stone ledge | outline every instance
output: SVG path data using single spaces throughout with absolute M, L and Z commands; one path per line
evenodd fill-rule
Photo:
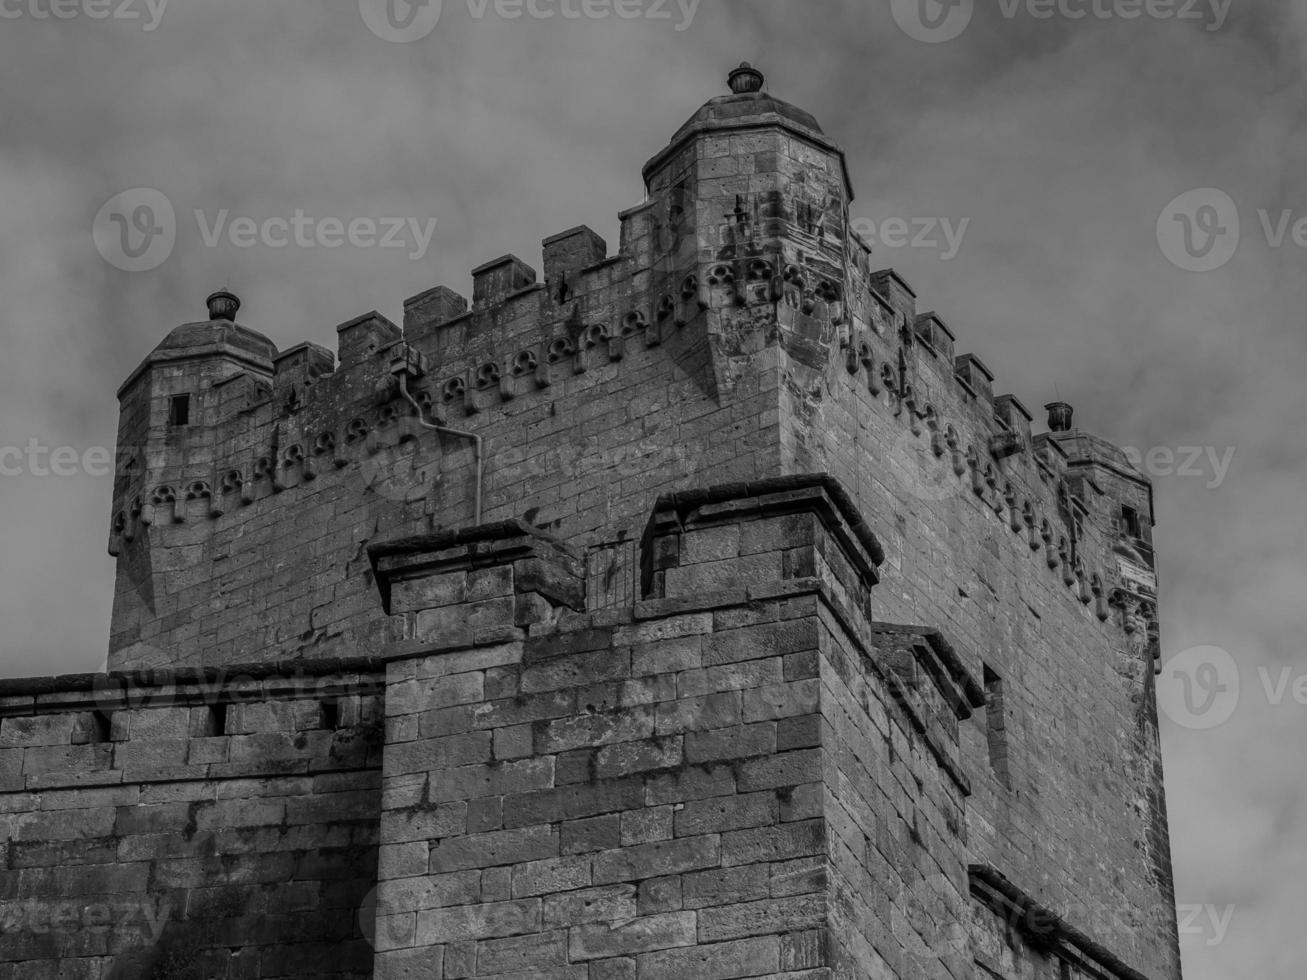
M 384 610 L 391 615 L 392 585 L 397 582 L 445 573 L 514 564 L 518 573 L 514 591 L 538 593 L 558 605 L 578 610 L 584 608 L 584 564 L 578 555 L 567 545 L 523 521 L 514 519 L 506 521 L 383 542 L 369 546 L 368 551 Z
M 971 895 L 985 906 L 1003 917 L 1009 926 L 1015 926 L 1036 948 L 1070 947 L 1089 959 L 1096 966 L 1123 980 L 1150 980 L 1147 976 L 1132 968 L 1105 947 L 1070 925 L 1059 915 L 1041 904 L 1010 881 L 998 870 L 988 864 L 972 864 L 968 867 Z
M 485 652 L 517 646 L 526 640 L 527 634 L 525 630 L 516 629 L 511 635 L 497 630 L 469 638 L 461 636 L 451 637 L 448 642 L 410 639 L 398 639 L 386 645 L 382 657 L 387 662 L 409 660 L 428 656 L 461 653 Z M 497 665 L 519 662 L 520 650 L 516 656 L 507 654 Z
M 658 537 L 716 524 L 804 513 L 815 514 L 868 586 L 879 583 L 878 569 L 885 559 L 883 547 L 838 480 L 828 474 L 803 474 L 746 482 L 733 483 L 665 495 L 657 501 L 641 540 L 641 567 L 644 592 L 648 593 L 654 576 L 655 542 Z
M 337 696 L 348 694 L 380 694 L 384 686 L 385 659 L 375 658 L 346 658 L 201 668 L 175 668 L 0 680 L 0 717 L 93 709 L 115 710 L 140 706 L 139 701 L 153 707 L 191 704 L 218 696 L 223 700 L 287 700 L 299 697 Z M 323 684 L 337 677 L 336 683 Z
M 982 708 L 986 703 L 986 698 L 982 687 L 965 667 L 952 645 L 940 631 L 927 627 L 910 625 L 902 626 L 877 623 L 872 628 L 873 636 L 877 634 L 916 637 L 923 641 L 912 645 L 916 660 L 932 679 L 942 695 L 954 710 L 959 720 L 965 720 L 971 717 L 973 709 Z
M 307 760 L 294 765 L 279 760 L 269 763 L 234 764 L 230 763 L 141 768 L 127 770 L 107 768 L 65 773 L 46 773 L 30 777 L 31 782 L 21 787 L 9 787 L 0 782 L 0 796 L 14 796 L 48 792 L 88 791 L 129 786 L 142 787 L 184 783 L 203 783 L 246 782 L 250 780 L 274 780 L 381 774 L 380 762 L 356 767 L 313 768 Z

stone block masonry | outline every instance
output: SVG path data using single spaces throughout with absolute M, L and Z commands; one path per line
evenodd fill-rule
M 7 980 L 183 980 L 194 977 L 329 978 L 359 980 L 371 976 L 372 951 L 360 923 L 369 925 L 376 872 L 384 672 L 375 663 L 303 663 L 294 675 L 276 674 L 267 665 L 226 671 L 144 672 L 0 684 L 0 820 L 4 841 L 0 871 L 0 978 Z
M 732 484 L 660 497 L 639 540 L 640 597 L 627 606 L 590 610 L 589 565 L 572 546 L 520 520 L 391 540 L 367 550 L 389 641 L 376 659 L 300 664 L 283 676 L 273 668 L 163 670 L 10 683 L 0 690 L 0 817 L 9 830 L 0 890 L 21 917 L 0 963 L 14 977 L 481 978 L 773 978 L 815 980 L 976 976 L 980 963 L 997 976 L 1059 980 L 1073 963 L 1090 975 L 1140 980 L 1149 953 L 1118 934 L 1091 936 L 993 870 L 998 861 L 1022 870 L 1008 846 L 993 846 L 976 793 L 992 779 L 970 749 L 988 721 L 986 689 L 948 638 L 929 628 L 873 619 L 887 553 L 849 494 L 833 477 L 812 474 Z M 1078 786 L 1102 818 L 1121 801 Z M 1026 918 L 1060 922 L 1051 940 Z M 1103 839 L 1071 842 L 1095 850 Z
M 974 794 L 961 729 L 985 703 L 984 691 L 945 639 L 933 630 L 873 622 L 868 615 L 883 549 L 837 483 L 819 475 L 740 484 L 665 498 L 656 508 L 641 544 L 646 597 L 626 610 L 584 611 L 580 559 L 527 526 L 509 524 L 378 547 L 371 553 L 392 620 L 379 870 L 376 977 L 861 977 L 972 976 L 974 948 L 953 934 L 972 912 L 968 799 Z M 423 632 L 423 622 L 485 620 L 481 633 Z
M 645 167 L 646 201 L 623 213 L 616 255 L 586 227 L 547 238 L 541 268 L 510 254 L 474 269 L 470 300 L 441 285 L 408 300 L 402 327 L 373 312 L 339 326 L 337 354 L 307 343 L 283 351 L 236 319 L 241 302 L 225 290 L 209 298 L 209 319 L 174 329 L 121 387 L 120 460 L 109 545 L 118 562 L 108 675 L 0 684 L 1 980 L 481 978 L 883 980 L 1180 980 L 1152 669 L 1158 647 L 1151 488 L 1117 448 L 1073 426 L 1070 405 L 1052 404 L 1046 434 L 976 355 L 956 352 L 957 336 L 893 270 L 879 270 L 848 219 L 853 194 L 843 154 L 811 115 L 764 92 L 761 73 L 743 68 Z
M 560 546 L 528 534 L 451 546 L 450 537 L 373 550 L 397 632 L 388 681 L 376 976 L 674 977 L 831 976 L 826 953 L 829 914 L 820 707 L 820 618 L 815 556 L 827 533 L 812 506 L 835 512 L 819 481 L 810 494 L 792 493 L 791 513 L 751 532 L 758 549 L 750 562 L 738 558 L 739 533 L 689 536 L 680 569 L 734 563 L 729 596 L 702 589 L 693 577 L 620 614 L 588 615 L 580 604 L 579 563 Z M 486 633 L 448 650 L 443 631 L 424 636 L 422 624 L 457 607 L 468 621 L 479 616 L 494 602 Z M 847 536 L 837 547 L 858 547 L 859 539 Z

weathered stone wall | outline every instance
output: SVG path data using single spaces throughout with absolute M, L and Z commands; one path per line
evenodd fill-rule
M 946 640 L 934 632 L 868 621 L 880 547 L 836 485 L 810 477 L 673 497 L 655 514 L 642 543 L 648 598 L 632 609 L 583 614 L 580 562 L 519 526 L 499 529 L 484 540 L 448 535 L 379 551 L 379 573 L 393 619 L 380 872 L 377 976 L 702 978 L 973 977 L 976 962 L 995 963 L 994 944 L 1041 977 L 1060 977 L 1060 959 L 972 912 L 967 800 L 972 792 L 959 737 L 985 696 Z
M 827 977 L 825 831 L 820 753 L 817 602 L 810 582 L 786 581 L 813 564 L 817 517 L 804 515 L 753 529 L 749 557 L 739 558 L 741 524 L 679 541 L 680 565 L 660 570 L 662 597 L 608 613 L 580 612 L 579 563 L 544 545 L 503 544 L 460 550 L 438 541 L 413 558 L 382 559 L 399 638 L 389 677 L 377 977 L 447 976 L 637 978 L 782 976 L 812 980 Z M 481 623 L 482 643 L 448 639 L 438 623 L 474 619 Z M 704 586 L 728 557 L 737 566 L 724 591 Z
M 485 957 L 491 973 L 605 977 L 677 969 L 714 944 L 723 972 L 776 961 L 853 976 L 970 976 L 972 954 L 997 976 L 1055 976 L 1063 955 L 996 924 L 982 868 L 999 869 L 1019 905 L 1065 915 L 1067 949 L 1102 948 L 1156 978 L 1179 973 L 1152 675 L 1156 633 L 1149 487 L 1109 445 L 1077 431 L 1036 436 L 1018 399 L 994 394 L 993 377 L 891 271 L 873 272 L 869 250 L 848 227 L 851 194 L 840 152 L 798 115 L 732 102 L 682 132 L 646 172 L 650 200 L 624 214 L 618 257 L 585 228 L 546 241 L 543 282 L 511 255 L 475 270 L 471 304 L 442 286 L 409 301 L 404 331 L 373 314 L 340 327 L 339 364 L 313 346 L 270 357 L 267 369 L 209 358 L 153 363 L 124 389 L 121 443 L 139 462 L 116 486 L 113 549 L 120 557 L 111 660 L 115 665 L 277 662 L 349 652 L 391 658 L 381 856 L 385 969 L 425 976 L 436 955 L 451 978 Z M 808 473 L 833 475 L 841 501 L 813 538 L 791 542 L 744 483 Z M 829 881 L 813 892 L 776 893 L 778 867 L 810 853 L 735 864 L 722 856 L 728 834 L 785 836 L 804 824 L 825 843 Z M 521 519 L 490 546 L 445 535 L 403 554 L 368 555 L 377 542 L 476 525 L 476 457 L 466 436 L 424 429 L 399 393 L 403 375 L 431 421 L 484 438 L 483 523 Z M 821 893 L 825 909 L 804 953 L 786 950 L 810 925 L 771 919 Z M 819 767 L 758 788 L 740 775 L 784 756 Z M 193 390 L 198 430 L 166 426 L 169 398 Z M 815 598 L 752 593 L 749 585 L 809 578 Z M 736 914 L 777 928 L 729 937 L 716 924 Z M 705 801 L 720 814 L 682 835 L 680 814 Z M 598 888 L 594 909 L 572 910 L 558 895 Z M 719 903 L 687 904 L 686 893 L 723 881 Z M 756 716 L 774 687 L 792 715 Z M 680 871 L 657 871 L 665 854 L 695 855 Z M 707 500 L 694 491 L 735 481 L 735 491 Z M 731 912 L 735 886 L 762 904 Z M 675 496 L 638 543 L 657 500 Z M 561 545 L 534 544 L 532 528 L 548 529 Z M 781 652 L 775 646 L 797 629 L 804 644 Z M 1123 533 L 1125 507 L 1139 516 L 1137 533 Z
M 145 507 L 146 522 L 125 518 L 130 540 L 120 539 L 111 664 L 242 663 L 254 659 L 353 655 L 378 649 L 384 638 L 363 551 L 370 540 L 474 523 L 474 452 L 466 440 L 421 429 L 397 396 L 378 408 L 372 388 L 391 379 L 385 349 L 318 380 L 304 391 L 305 408 L 286 417 L 271 402 L 219 426 L 218 461 L 193 464 L 187 452 L 163 453 L 169 463 L 122 487 L 119 508 L 125 514 L 154 481 L 174 491 L 202 478 L 212 496 Z M 724 480 L 777 472 L 775 372 L 761 371 L 753 391 L 723 405 L 710 398 L 678 359 L 698 370 L 708 359 L 693 349 L 692 329 L 661 323 L 668 340 L 654 347 L 648 330 L 626 340 L 600 340 L 550 365 L 546 337 L 576 335 L 560 316 L 574 317 L 586 294 L 563 311 L 550 310 L 545 291 L 533 289 L 490 314 L 410 336 L 444 366 L 412 391 L 431 400 L 450 426 L 475 431 L 485 439 L 484 520 L 524 516 L 583 544 L 603 544 L 634 536 L 658 493 L 686 486 L 709 470 Z M 471 377 L 475 366 L 517 351 L 510 335 L 531 331 L 537 371 L 502 383 L 518 392 L 506 403 L 498 385 L 444 401 L 445 378 Z M 619 294 L 607 289 L 583 322 L 618 322 Z M 457 334 L 459 355 L 433 351 L 437 338 Z M 288 454 L 305 462 L 271 462 Z
M 372 950 L 362 928 L 371 926 L 369 899 L 375 882 L 380 804 L 381 684 L 375 670 L 317 668 L 314 673 L 275 677 L 265 669 L 230 674 L 120 675 L 9 683 L 0 692 L 0 856 L 0 977 L 11 980 L 196 980 L 247 978 L 361 980 L 371 975 Z
M 1109 604 L 1109 593 L 1122 586 L 1115 572 L 1116 514 L 1089 488 L 1086 512 L 1078 522 L 1058 500 L 1060 476 L 1029 451 L 995 462 L 985 450 L 981 465 L 994 468 L 993 483 L 966 461 L 955 474 L 947 442 L 937 457 L 927 419 L 955 425 L 960 446 L 986 446 L 1001 430 L 988 403 L 975 401 L 954 379 L 919 368 L 919 419 L 906 405 L 898 418 L 868 392 L 860 375 L 837 377 L 842 396 L 797 406 L 808 445 L 793 465 L 829 471 L 841 479 L 884 540 L 887 557 L 883 586 L 872 595 L 872 614 L 881 621 L 927 623 L 944 631 L 977 677 L 987 671 L 1002 684 L 1002 766 L 982 724 L 964 730 L 967 766 L 975 781 L 971 845 L 1051 905 L 1082 921 L 1113 925 L 1112 945 L 1162 973 L 1178 964 L 1164 806 L 1157 778 L 1160 759 L 1149 626 Z M 933 356 L 918 348 L 916 356 L 929 365 Z M 1068 554 L 1074 534 L 1078 563 Z M 1053 536 L 1040 532 L 1047 519 Z
M 1176 976 L 1138 945 L 1139 922 L 1108 931 L 1092 912 L 1129 906 L 1124 886 L 1077 907 L 1030 896 L 1015 885 L 1031 856 L 1002 833 L 986 835 L 988 797 L 973 791 L 998 779 L 991 760 L 975 756 L 993 721 L 981 683 L 959 650 L 935 630 L 874 619 L 889 556 L 845 489 L 828 477 L 793 477 L 737 484 L 663 497 L 638 544 L 640 602 L 594 611 L 584 555 L 520 521 L 398 540 L 368 550 L 386 629 L 384 692 L 376 668 L 329 682 L 205 673 L 23 683 L 3 705 L 10 833 L 4 887 L 20 909 L 54 910 L 100 896 L 121 928 L 33 934 L 12 946 L 13 976 L 57 976 L 70 965 L 99 980 L 200 966 L 206 976 L 523 978 L 783 977 L 787 979 L 973 977 L 978 966 L 1009 980 L 1062 980 L 1064 966 L 1092 977 Z M 1015 759 L 1002 790 L 1022 779 Z

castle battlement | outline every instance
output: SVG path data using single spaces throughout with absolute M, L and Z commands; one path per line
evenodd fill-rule
M 111 554 L 148 539 L 165 548 L 198 543 L 195 524 L 239 522 L 248 508 L 311 506 L 300 491 L 320 480 L 359 496 L 377 495 L 428 529 L 455 523 L 470 494 L 465 453 L 430 428 L 457 425 L 494 439 L 494 428 L 546 403 L 552 406 L 598 387 L 655 386 L 658 372 L 696 381 L 696 397 L 723 405 L 732 401 L 730 360 L 713 349 L 729 329 L 751 356 L 776 348 L 810 375 L 808 390 L 790 393 L 805 401 L 820 384 L 852 411 L 873 414 L 896 433 L 893 448 L 925 495 L 973 501 L 1046 556 L 1048 568 L 1103 621 L 1114 615 L 1133 631 L 1136 617 L 1154 618 L 1149 595 L 1133 597 L 1113 559 L 1123 507 L 1131 507 L 1151 527 L 1146 480 L 1123 466 L 1107 444 L 1066 433 L 1032 436 L 1032 414 L 1015 395 L 994 396 L 994 375 L 975 354 L 954 355 L 955 335 L 936 312 L 915 313 L 916 294 L 892 269 L 865 273 L 866 257 L 843 281 L 808 280 L 798 264 L 768 260 L 764 253 L 680 268 L 667 252 L 605 257 L 603 240 L 583 226 L 544 241 L 545 283 L 520 259 L 508 255 L 473 270 L 473 303 L 441 285 L 406 301 L 404 329 L 373 311 L 338 327 L 338 357 L 310 342 L 254 359 L 253 332 L 216 318 L 209 327 L 221 340 L 181 349 L 166 341 L 124 387 L 125 418 L 140 419 L 127 409 L 155 373 L 176 379 L 155 399 L 139 464 L 117 489 Z M 499 464 L 522 465 L 523 455 L 500 457 L 491 447 L 484 488 L 492 511 L 530 496 L 518 481 L 501 486 Z M 567 516 L 550 511 L 547 495 L 534 516 L 545 527 L 567 530 Z M 1110 479 L 1067 479 L 1072 463 L 1063 446 L 1075 448 L 1075 469 L 1099 467 Z M 167 419 L 180 380 L 189 408 L 185 425 Z M 193 391 L 217 362 L 227 366 L 208 392 Z M 590 544 L 621 529 L 592 522 Z M 538 420 L 536 429 L 562 439 L 565 425 Z M 434 451 L 442 478 L 415 464 Z M 180 328 L 189 338 L 201 325 Z
M 586 980 L 942 978 L 1180 980 L 1154 682 L 1158 632 L 1151 486 L 1116 446 L 1075 426 L 1071 405 L 1050 403 L 1046 430 L 955 332 L 849 225 L 849 167 L 813 116 L 766 93 L 761 72 L 743 65 L 644 167 L 647 200 L 623 212 L 617 250 L 583 225 L 546 238 L 539 259 L 506 255 L 474 268 L 467 296 L 441 284 L 405 300 L 402 326 L 373 311 L 338 326 L 336 351 L 306 341 L 284 351 L 240 320 L 241 300 L 225 289 L 207 298 L 207 319 L 175 328 L 123 383 L 110 545 L 117 571 L 108 671 L 100 675 L 0 682 L 0 822 L 8 831 L 0 888 L 38 910 L 145 899 L 156 926 L 48 932 L 20 927 L 0 957 L 0 977 L 256 976 L 274 980 L 449 978 Z

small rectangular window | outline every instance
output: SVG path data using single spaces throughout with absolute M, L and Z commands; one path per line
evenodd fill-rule
M 986 733 L 991 767 L 1004 787 L 1010 788 L 1011 784 L 1002 679 L 986 664 L 983 673 L 986 702 Z
M 1131 507 L 1125 506 L 1122 509 L 1122 524 L 1124 533 L 1130 537 L 1136 539 L 1142 539 L 1142 525 L 1138 511 Z
M 190 417 L 190 394 L 174 395 L 169 402 L 169 425 L 177 427 L 188 426 Z

